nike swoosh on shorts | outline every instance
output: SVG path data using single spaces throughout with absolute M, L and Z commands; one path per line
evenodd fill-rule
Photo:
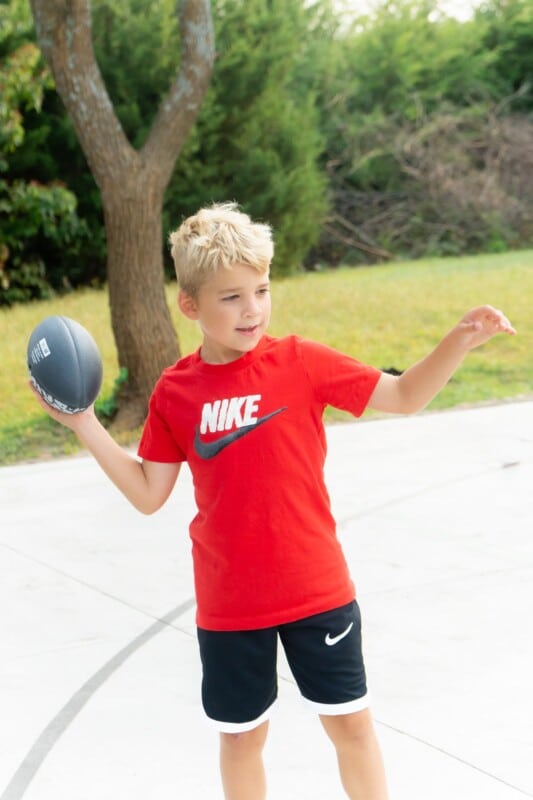
M 209 459 L 214 457 L 223 449 L 235 441 L 249 433 L 276 415 L 286 410 L 288 407 L 282 407 L 260 418 L 254 423 L 239 428 L 211 442 L 205 442 L 200 438 L 199 427 L 198 425 L 195 431 L 194 448 L 197 454 L 204 459 Z
M 329 631 L 325 637 L 325 641 L 326 645 L 331 646 L 335 645 L 349 634 L 354 624 L 353 620 L 343 632 L 338 635 L 334 637 L 330 636 Z

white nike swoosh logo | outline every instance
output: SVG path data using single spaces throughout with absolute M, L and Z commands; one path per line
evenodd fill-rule
M 352 628 L 354 623 L 352 621 L 345 631 L 336 636 L 333 637 L 332 638 L 328 632 L 325 637 L 325 641 L 326 645 L 331 646 L 335 645 L 349 634 Z

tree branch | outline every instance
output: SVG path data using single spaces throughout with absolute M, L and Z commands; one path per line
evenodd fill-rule
M 170 176 L 177 156 L 190 129 L 196 118 L 209 83 L 215 55 L 213 27 L 209 0 L 182 0 L 179 12 L 181 43 L 181 64 L 179 72 L 168 93 L 161 103 L 148 137 L 141 151 L 144 162 Z
M 128 141 L 115 113 L 95 58 L 93 49 L 90 5 L 89 0 L 30 0 L 40 47 L 54 77 L 57 90 L 72 120 L 78 137 L 94 177 L 100 188 L 117 173 L 118 161 L 122 160 L 121 169 L 130 168 L 138 156 Z

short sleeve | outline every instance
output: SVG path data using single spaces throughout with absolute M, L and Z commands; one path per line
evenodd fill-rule
M 357 416 L 362 416 L 382 372 L 326 345 L 299 338 L 298 347 L 303 366 L 318 400 L 324 404 L 347 411 Z
M 158 382 L 150 399 L 148 415 L 143 430 L 138 449 L 138 455 L 147 460 L 166 463 L 173 463 L 186 461 L 185 455 L 173 436 L 168 420 L 168 411 L 162 384 Z

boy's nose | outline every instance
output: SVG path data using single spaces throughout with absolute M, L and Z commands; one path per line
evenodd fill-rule
M 257 298 L 254 296 L 249 298 L 248 298 L 245 309 L 245 313 L 250 316 L 257 314 L 259 312 L 260 308 Z

